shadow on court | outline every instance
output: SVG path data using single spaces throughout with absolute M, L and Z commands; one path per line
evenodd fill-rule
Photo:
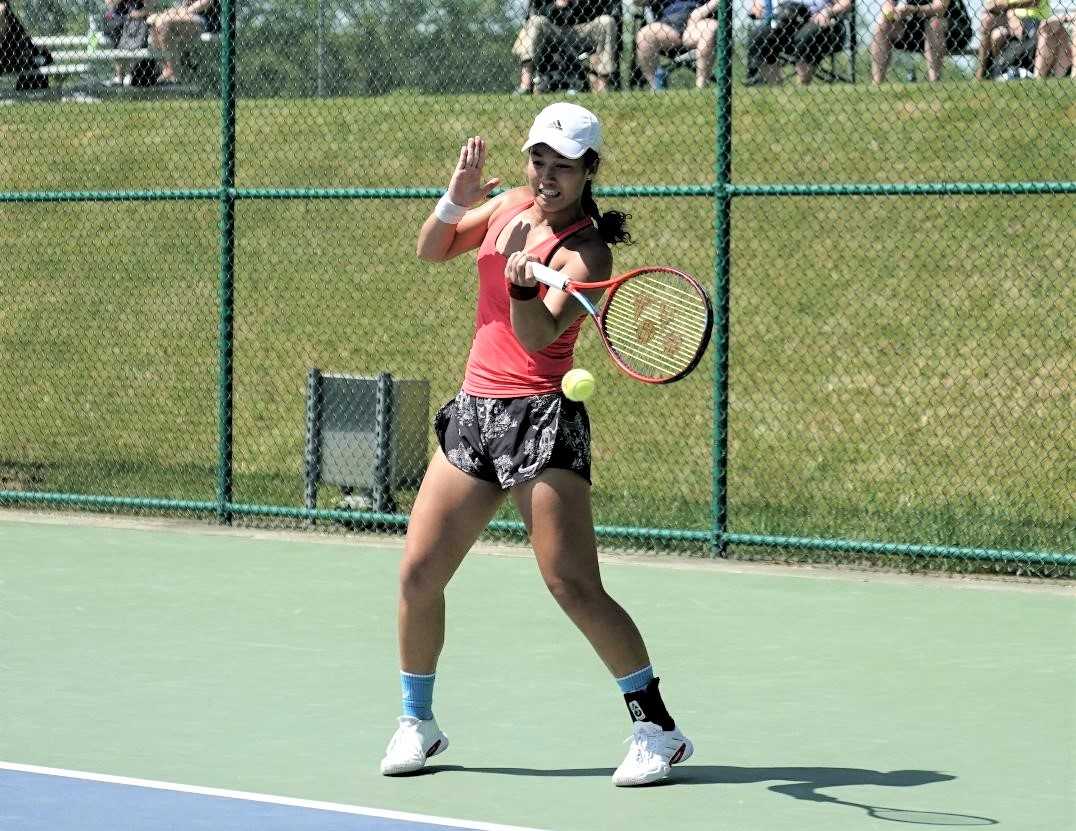
M 713 765 L 688 765 L 676 767 L 672 777 L 651 787 L 668 787 L 688 785 L 713 785 L 754 784 L 777 780 L 788 783 L 769 786 L 770 791 L 800 800 L 860 808 L 873 818 L 913 824 L 941 826 L 981 826 L 998 824 L 997 820 L 987 817 L 951 813 L 909 810 L 858 803 L 819 793 L 819 789 L 865 785 L 904 788 L 956 780 L 955 776 L 934 771 L 916 770 L 901 770 L 886 772 L 855 768 L 811 767 L 763 767 L 755 768 Z M 611 777 L 614 771 L 612 767 L 547 769 L 512 767 L 472 767 L 457 765 L 433 765 L 415 774 L 419 776 L 455 772 L 537 777 Z

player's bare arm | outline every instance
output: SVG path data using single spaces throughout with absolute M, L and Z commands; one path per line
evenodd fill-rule
M 511 304 L 511 319 L 514 332 L 521 345 L 530 352 L 540 351 L 555 341 L 565 330 L 586 313 L 583 307 L 568 293 L 549 289 L 544 298 L 529 300 L 512 299 Z M 608 279 L 612 270 L 612 255 L 607 245 L 597 240 L 592 244 L 584 244 L 573 250 L 562 249 L 554 257 L 550 266 L 580 282 L 595 282 Z M 505 274 L 509 283 L 524 288 L 536 287 L 537 283 L 528 265 L 539 260 L 521 250 L 509 256 Z M 600 300 L 602 289 L 585 295 L 595 304 Z
M 478 136 L 472 136 L 463 145 L 446 193 L 421 228 L 417 245 L 417 254 L 422 259 L 435 262 L 447 260 L 476 247 L 480 244 L 490 219 L 503 199 L 488 200 L 489 194 L 501 183 L 499 178 L 483 179 L 487 150 L 485 140 Z

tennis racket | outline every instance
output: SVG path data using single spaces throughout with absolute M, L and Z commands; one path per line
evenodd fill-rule
M 708 295 L 699 282 L 686 273 L 672 267 L 647 267 L 634 270 L 605 281 L 593 282 L 577 282 L 560 272 L 538 263 L 531 263 L 532 273 L 537 282 L 569 293 L 580 303 L 597 326 L 599 334 L 613 361 L 625 374 L 643 383 L 666 384 L 682 379 L 698 365 L 709 343 L 713 322 L 712 305 Z M 581 292 L 606 288 L 607 293 L 600 311 Z

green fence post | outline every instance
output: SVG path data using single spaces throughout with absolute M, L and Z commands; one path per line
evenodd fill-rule
M 732 117 L 732 13 L 731 0 L 722 0 L 718 8 L 718 25 L 715 62 L 716 111 L 715 164 L 715 248 L 714 289 L 715 301 L 713 427 L 711 508 L 712 556 L 725 556 L 727 552 L 728 383 L 729 317 L 730 310 L 729 295 L 731 233 Z
M 233 58 L 233 35 L 235 28 L 235 9 L 233 0 L 223 0 L 221 17 L 220 80 L 221 173 L 219 221 L 219 313 L 218 350 L 218 440 L 217 511 L 219 523 L 230 524 L 232 516 L 230 506 L 233 500 L 233 393 L 235 206 L 236 197 L 235 178 L 235 80 Z

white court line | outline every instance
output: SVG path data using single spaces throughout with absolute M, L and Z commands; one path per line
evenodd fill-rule
M 187 785 L 128 777 L 86 772 L 0 761 L 0 771 L 5 770 L 175 792 L 217 797 L 356 815 L 484 831 L 542 831 L 538 829 L 478 821 L 471 821 L 364 807 L 345 804 L 224 789 Z

